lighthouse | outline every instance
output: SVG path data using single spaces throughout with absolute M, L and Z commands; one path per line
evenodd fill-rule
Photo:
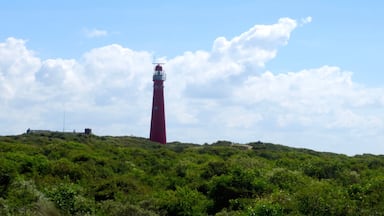
M 163 144 L 166 144 L 166 131 L 165 120 L 164 97 L 164 86 L 163 84 L 166 78 L 166 74 L 163 70 L 161 63 L 157 63 L 154 69 L 153 78 L 153 91 L 152 114 L 151 121 L 150 136 L 150 140 L 156 142 Z

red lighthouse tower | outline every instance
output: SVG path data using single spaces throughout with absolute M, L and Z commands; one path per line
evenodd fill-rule
M 165 121 L 164 98 L 164 87 L 163 83 L 166 79 L 166 75 L 160 63 L 156 63 L 153 76 L 153 80 L 154 84 L 153 89 L 153 94 L 152 113 L 150 133 L 150 140 L 156 142 L 166 144 L 166 132 Z

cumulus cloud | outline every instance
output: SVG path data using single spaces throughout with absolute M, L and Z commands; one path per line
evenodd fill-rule
M 225 37 L 220 37 L 215 40 L 212 51 L 213 55 L 217 55 L 225 60 L 231 60 L 242 64 L 247 63 L 256 65 L 260 67 L 263 67 L 265 63 L 272 59 L 276 56 L 277 50 L 280 46 L 287 44 L 291 33 L 297 26 L 297 22 L 289 18 L 280 18 L 277 24 L 269 25 L 256 25 L 247 31 L 228 41 Z
M 261 140 L 316 149 L 343 152 L 344 142 L 356 147 L 353 153 L 368 151 L 373 152 L 383 140 L 384 116 L 382 111 L 384 104 L 384 89 L 366 87 L 353 81 L 353 73 L 336 66 L 324 66 L 285 73 L 276 74 L 268 70 L 267 63 L 277 56 L 279 48 L 288 44 L 292 32 L 300 24 L 312 22 L 310 16 L 298 22 L 289 18 L 281 18 L 273 25 L 257 25 L 231 39 L 220 37 L 213 41 L 211 50 L 187 51 L 181 55 L 167 60 L 165 68 L 167 75 L 165 87 L 168 138 L 172 140 L 203 143 L 224 139 L 241 142 L 247 142 Z M 2 108 L 0 115 L 1 134 L 19 133 L 30 127 L 35 127 L 54 130 L 61 130 L 63 113 L 66 113 L 66 128 L 79 130 L 90 126 L 98 134 L 148 136 L 152 95 L 152 56 L 150 52 L 132 50 L 117 44 L 113 44 L 93 49 L 83 54 L 80 59 L 41 59 L 32 51 L 27 48 L 26 41 L 14 38 L 7 38 L 0 46 L 0 96 Z
M 382 116 L 380 110 L 382 106 L 380 99 L 380 95 L 384 94 L 384 89 L 369 89 L 357 84 L 352 81 L 352 72 L 344 71 L 337 67 L 324 66 L 319 68 L 300 71 L 276 75 L 268 71 L 258 76 L 252 76 L 247 79 L 240 88 L 234 91 L 234 95 L 240 104 L 246 104 L 256 106 L 260 104 L 272 104 L 280 126 L 290 126 L 289 122 L 300 124 L 304 126 L 310 123 L 316 126 L 346 128 L 360 128 L 364 125 L 371 128 L 375 128 L 383 123 L 380 119 Z M 365 121 L 371 117 L 365 116 L 361 116 L 361 109 L 370 109 L 369 115 L 372 111 L 376 115 L 376 120 Z
M 0 43 L 0 98 L 4 100 L 9 100 L 22 95 L 28 94 L 29 90 L 34 82 L 34 73 L 37 71 L 41 64 L 40 60 L 36 57 L 32 51 L 28 50 L 25 46 L 26 41 L 18 39 L 12 38 L 8 38 L 4 43 Z

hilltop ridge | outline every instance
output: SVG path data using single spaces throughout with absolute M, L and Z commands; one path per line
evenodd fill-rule
M 380 215 L 384 210 L 384 195 L 381 190 L 384 186 L 384 156 L 367 154 L 353 156 L 295 148 L 270 143 L 256 142 L 241 144 L 224 141 L 201 145 L 190 143 L 173 142 L 163 145 L 152 142 L 145 138 L 129 136 L 98 136 L 90 134 L 76 133 L 46 132 L 0 137 L 0 215 Z

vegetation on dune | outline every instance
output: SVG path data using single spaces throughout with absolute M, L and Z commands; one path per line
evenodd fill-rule
M 95 215 L 99 216 L 110 215 L 255 215 L 384 215 L 384 157 L 377 155 L 359 155 L 351 157 L 345 155 L 317 152 L 305 149 L 298 149 L 277 145 L 258 142 L 242 145 L 221 141 L 208 145 L 200 145 L 176 143 L 160 145 L 139 137 L 101 137 L 90 135 L 51 132 L 47 133 L 0 137 L 0 215 Z

